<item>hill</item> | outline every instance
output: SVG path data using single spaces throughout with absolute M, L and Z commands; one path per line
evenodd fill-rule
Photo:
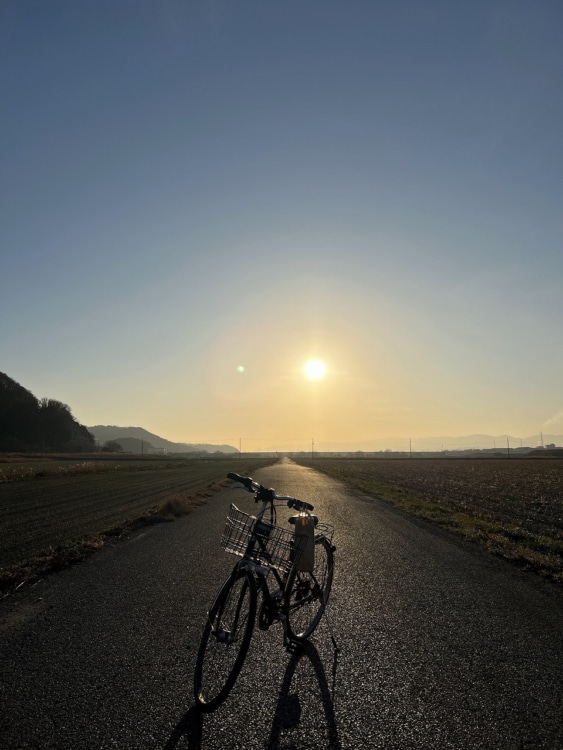
M 93 436 L 73 416 L 68 406 L 54 399 L 44 398 L 38 399 L 28 390 L 4 373 L 0 372 L 0 451 L 12 452 L 17 451 L 24 452 L 35 451 L 44 452 L 55 451 L 72 452 L 91 451 L 95 445 Z
M 119 443 L 123 446 L 124 450 L 141 453 L 156 453 L 160 452 L 173 453 L 213 453 L 219 451 L 225 453 L 238 453 L 237 449 L 229 445 L 195 444 L 174 442 L 167 440 L 140 427 L 123 427 L 112 425 L 96 425 L 87 428 L 94 436 L 100 447 L 109 441 L 114 441 Z

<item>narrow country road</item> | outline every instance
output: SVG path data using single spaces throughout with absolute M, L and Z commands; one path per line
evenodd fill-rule
M 0 745 L 3 749 L 78 750 L 284 749 L 433 749 L 556 750 L 563 747 L 563 600 L 561 592 L 428 524 L 410 518 L 379 501 L 354 494 L 332 479 L 287 461 L 257 472 L 253 478 L 280 491 L 312 502 L 321 519 L 334 523 L 338 557 L 329 614 L 341 651 L 335 655 L 324 621 L 300 659 L 284 652 L 279 625 L 266 633 L 256 630 L 245 667 L 229 699 L 216 713 L 202 717 L 193 708 L 192 680 L 194 661 L 206 609 L 235 559 L 220 550 L 219 541 L 230 501 L 252 513 L 252 496 L 229 488 L 183 519 L 155 524 L 78 565 L 0 603 Z

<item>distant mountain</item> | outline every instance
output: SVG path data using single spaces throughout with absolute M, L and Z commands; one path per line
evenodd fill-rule
M 164 449 L 158 449 L 148 442 L 137 438 L 125 437 L 119 437 L 113 441 L 120 444 L 124 452 L 143 454 L 141 453 L 149 454 L 162 453 Z
M 439 436 L 424 438 L 412 438 L 412 444 L 413 450 L 428 449 L 436 450 L 487 449 L 495 449 L 502 450 L 507 447 L 507 443 L 512 448 L 525 447 L 534 448 L 540 446 L 542 438 L 541 434 L 539 434 L 522 438 L 505 434 L 500 435 L 476 434 L 457 436 Z M 563 436 L 543 434 L 543 446 L 551 444 L 563 445 Z
M 386 450 L 408 452 L 411 447 L 413 452 L 451 452 L 471 450 L 496 450 L 503 453 L 507 447 L 507 438 L 511 450 L 522 448 L 532 449 L 541 445 L 542 437 L 544 447 L 552 445 L 563 446 L 563 435 L 539 434 L 523 438 L 505 435 L 495 436 L 483 434 L 476 434 L 464 436 L 439 436 L 424 438 L 400 438 L 380 439 L 358 443 L 336 443 L 315 441 L 319 451 L 382 451 Z M 178 443 L 167 440 L 140 427 L 126 427 L 98 425 L 87 428 L 101 448 L 107 441 L 115 441 L 121 444 L 125 451 L 135 453 L 212 453 L 219 451 L 226 453 L 239 453 L 235 447 L 228 445 Z
M 198 453 L 202 452 L 213 453 L 219 451 L 225 453 L 238 453 L 237 449 L 229 445 L 196 444 L 186 443 L 180 443 L 169 441 L 140 427 L 124 427 L 105 425 L 98 425 L 86 428 L 95 438 L 99 445 L 102 446 L 109 441 L 119 442 L 126 451 L 142 453 L 160 452 L 173 453 Z
M 370 441 L 339 443 L 315 440 L 315 447 L 320 451 L 383 451 L 408 452 L 412 449 L 413 452 L 450 452 L 474 450 L 495 450 L 503 453 L 509 445 L 511 451 L 517 449 L 533 449 L 542 445 L 546 447 L 553 445 L 558 446 L 563 446 L 563 435 L 537 433 L 536 435 L 521 438 L 506 434 L 494 436 L 486 434 L 477 434 L 456 436 L 410 437 L 381 438 Z
M 466 436 L 448 436 L 428 438 L 413 439 L 413 448 L 420 445 L 433 446 L 436 451 L 443 445 L 443 450 L 458 449 L 494 449 L 503 450 L 508 445 L 512 448 L 524 447 L 535 448 L 541 445 L 542 439 L 544 447 L 550 444 L 563 445 L 563 436 L 539 433 L 535 435 L 522 438 L 506 434 L 494 436 L 483 434 L 474 434 Z

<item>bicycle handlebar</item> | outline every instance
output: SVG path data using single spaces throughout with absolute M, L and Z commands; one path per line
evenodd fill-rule
M 284 496 L 277 496 L 276 494 L 276 499 L 285 500 L 287 501 L 287 507 L 294 508 L 298 511 L 306 510 L 310 511 L 314 510 L 314 506 L 311 504 L 304 501 L 301 501 L 295 498 L 288 497 Z
M 287 502 L 287 506 L 298 511 L 313 511 L 315 507 L 311 504 L 289 496 L 277 495 L 274 489 L 267 489 L 255 481 L 250 477 L 244 477 L 234 472 L 228 472 L 227 477 L 242 484 L 250 492 L 256 492 L 257 496 L 257 500 L 265 498 L 263 493 L 268 493 L 271 501 L 277 500 Z
M 245 486 L 248 491 L 252 491 L 256 489 L 259 489 L 260 485 L 254 481 L 251 477 L 244 477 L 234 472 L 229 472 L 227 475 L 228 478 L 241 483 Z

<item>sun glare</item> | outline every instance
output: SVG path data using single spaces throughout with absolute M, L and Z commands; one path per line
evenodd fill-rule
M 326 372 L 326 368 L 323 362 L 319 360 L 311 360 L 306 363 L 304 369 L 305 375 L 312 380 L 320 379 L 324 376 Z

